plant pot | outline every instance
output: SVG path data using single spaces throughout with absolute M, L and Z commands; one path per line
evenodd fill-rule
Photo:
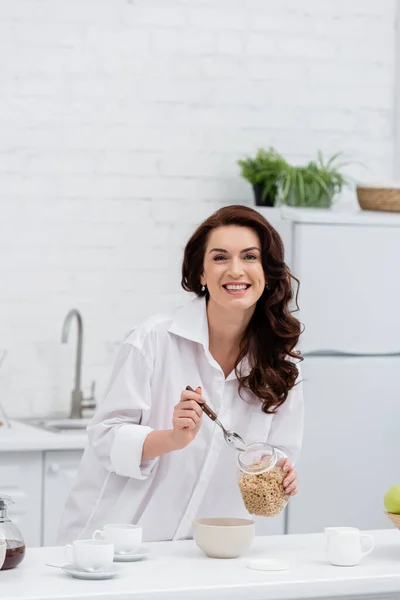
M 299 195 L 298 189 L 294 187 L 290 187 L 286 198 L 287 199 L 283 202 L 289 206 L 315 208 L 331 208 L 334 193 L 327 194 L 326 191 L 321 189 L 316 193 L 315 188 L 308 188 L 307 184 L 304 189 L 304 194 L 305 198 L 304 203 Z
M 258 184 L 253 184 L 253 188 L 255 200 L 255 204 L 258 206 L 265 206 L 274 207 L 275 203 L 277 191 L 276 186 L 272 186 L 270 190 L 267 195 L 263 199 L 263 193 L 265 185 L 264 183 L 256 183 Z

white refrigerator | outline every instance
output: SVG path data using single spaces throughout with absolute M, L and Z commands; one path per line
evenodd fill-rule
M 291 500 L 286 511 L 285 528 L 286 533 L 320 532 L 327 526 L 353 526 L 365 529 L 393 527 L 384 513 L 383 496 L 390 487 L 400 482 L 400 214 L 364 212 L 344 213 L 326 210 L 284 209 L 275 224 L 284 237 L 288 261 L 294 273 L 300 280 L 299 317 L 306 327 L 300 345 L 305 359 L 302 365 L 305 406 L 305 426 L 303 451 L 297 466 L 300 485 L 299 494 Z

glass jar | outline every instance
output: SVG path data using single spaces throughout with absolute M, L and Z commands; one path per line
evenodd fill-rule
M 7 514 L 8 506 L 13 503 L 13 501 L 10 496 L 0 493 L 0 536 L 6 540 L 6 553 L 3 565 L 0 570 L 4 570 L 14 568 L 23 560 L 25 553 L 25 544 L 22 535 L 20 531 L 13 521 L 10 520 Z
M 285 473 L 282 468 L 283 461 L 286 457 L 279 449 L 263 442 L 257 442 L 248 445 L 245 450 L 239 453 L 238 458 L 239 471 L 238 476 L 238 483 L 245 506 L 249 514 L 267 517 L 274 517 L 281 513 L 288 503 L 289 497 L 284 491 L 283 484 Z

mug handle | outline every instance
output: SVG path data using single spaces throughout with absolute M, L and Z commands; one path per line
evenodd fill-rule
M 73 564 L 74 563 L 73 552 L 73 546 L 70 544 L 69 544 L 65 546 L 64 551 L 65 549 L 65 554 L 69 562 Z
M 92 539 L 104 540 L 104 533 L 100 530 L 95 530 L 92 536 Z
M 368 540 L 369 542 L 370 547 L 366 550 L 362 550 L 363 556 L 365 556 L 369 554 L 373 551 L 374 547 L 374 539 L 372 535 L 367 534 L 363 534 L 360 536 L 361 542 L 361 549 L 363 545 L 363 540 Z

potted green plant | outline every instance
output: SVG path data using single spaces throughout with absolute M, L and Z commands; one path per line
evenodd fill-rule
M 291 206 L 296 206 L 326 208 L 331 206 L 334 196 L 341 191 L 344 186 L 349 184 L 349 179 L 340 172 L 340 168 L 345 164 L 338 164 L 337 160 L 341 153 L 335 154 L 325 163 L 320 151 L 318 154 L 317 161 L 311 161 L 305 166 L 299 167 L 288 165 L 286 170 L 280 172 L 280 188 L 279 203 Z
M 237 161 L 241 169 L 241 175 L 252 184 L 255 198 L 256 205 L 265 206 L 274 206 L 277 200 L 281 172 L 286 170 L 288 165 L 281 155 L 273 148 L 269 148 L 269 150 L 259 149 L 254 159 L 250 157 Z

